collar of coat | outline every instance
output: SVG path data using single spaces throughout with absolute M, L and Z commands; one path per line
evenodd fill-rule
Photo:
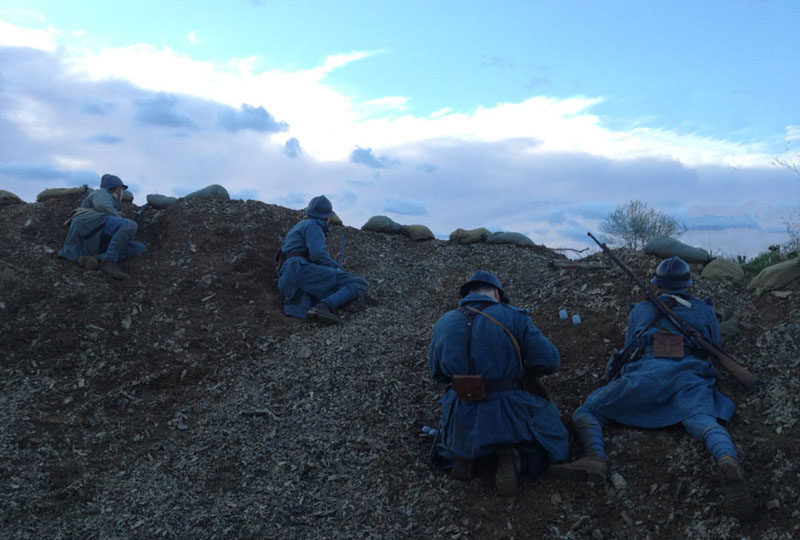
M 328 225 L 324 219 L 316 218 L 308 216 L 304 219 L 310 220 L 315 222 L 322 228 L 323 232 L 327 235 L 329 231 L 329 229 Z
M 467 303 L 482 302 L 486 302 L 497 303 L 495 299 L 489 296 L 482 294 L 471 293 L 460 300 L 458 305 L 461 306 Z

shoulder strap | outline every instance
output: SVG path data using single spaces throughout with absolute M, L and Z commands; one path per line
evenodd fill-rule
M 485 317 L 498 326 L 507 334 L 511 341 L 513 346 L 519 363 L 520 369 L 524 371 L 524 366 L 522 358 L 521 349 L 518 341 L 508 328 L 506 327 L 496 319 L 490 315 L 483 312 L 482 309 L 477 309 L 470 306 L 463 306 L 468 310 Z M 483 306 L 484 309 L 486 306 Z

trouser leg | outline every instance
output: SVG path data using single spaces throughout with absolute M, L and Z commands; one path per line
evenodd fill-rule
M 681 422 L 689 434 L 704 444 L 717 462 L 724 456 L 728 456 L 738 460 L 738 456 L 732 440 L 729 434 L 725 428 L 718 424 L 716 418 L 710 415 L 702 414 L 689 417 Z
M 119 257 L 117 262 L 121 263 L 129 260 L 133 258 L 146 252 L 147 250 L 146 245 L 140 242 L 131 240 L 125 245 L 119 254 Z
M 342 273 L 336 276 L 336 289 L 333 293 L 326 297 L 320 300 L 332 308 L 330 309 L 335 309 L 365 294 L 368 288 L 368 282 L 362 277 L 355 274 L 347 273 Z
M 573 416 L 574 426 L 584 453 L 583 457 L 574 462 L 557 464 L 550 467 L 551 473 L 558 476 L 575 480 L 592 482 L 596 484 L 601 484 L 605 481 L 608 469 L 607 462 L 607 457 L 604 446 L 602 429 L 608 420 L 593 413 L 588 409 L 582 406 L 575 411 Z
M 578 438 L 583 448 L 584 454 L 597 456 L 607 461 L 607 456 L 605 450 L 602 430 L 607 421 L 603 418 L 596 415 L 586 408 L 582 406 L 577 409 L 573 415 L 574 426 L 576 430 Z
M 125 249 L 129 242 L 131 242 L 137 231 L 138 227 L 135 221 L 129 219 L 111 216 L 106 219 L 103 228 L 103 234 L 109 237 L 108 245 L 104 253 L 101 253 L 99 257 L 102 260 L 110 260 L 115 263 L 120 262 L 120 256 Z
M 702 442 L 715 459 L 718 469 L 718 475 L 723 487 L 723 509 L 726 514 L 734 516 L 743 521 L 750 521 L 755 515 L 755 505 L 745 479 L 744 471 L 731 438 L 726 429 L 719 425 L 715 417 L 708 415 L 702 414 L 692 416 L 682 421 L 682 424 L 690 435 Z

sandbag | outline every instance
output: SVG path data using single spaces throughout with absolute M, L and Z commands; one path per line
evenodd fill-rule
M 175 197 L 170 197 L 158 194 L 148 194 L 146 198 L 147 202 L 152 208 L 160 210 L 168 207 L 178 202 L 179 199 Z
M 200 198 L 224 200 L 230 200 L 230 197 L 227 191 L 223 186 L 217 184 L 213 184 L 206 187 L 188 194 L 183 197 L 185 199 Z
M 343 225 L 343 223 L 340 217 L 334 212 L 335 213 L 332 213 L 328 220 L 328 224 L 335 225 L 339 226 Z
M 412 240 L 417 241 L 429 240 L 434 238 L 434 234 L 432 232 L 427 226 L 418 224 L 414 224 L 410 225 L 403 225 L 400 229 L 400 233 L 408 237 Z
M 715 258 L 705 266 L 701 273 L 701 277 L 714 281 L 720 282 L 727 281 L 736 284 L 742 284 L 745 280 L 745 274 L 740 265 L 734 262 L 720 258 Z
M 663 258 L 669 258 L 675 256 L 679 257 L 688 263 L 705 263 L 711 260 L 711 256 L 708 251 L 700 248 L 690 246 L 686 244 L 668 236 L 660 236 L 652 239 L 644 246 L 643 251 L 648 254 L 654 255 Z
M 124 190 L 122 198 L 123 202 L 132 203 L 134 199 L 134 197 L 133 193 L 128 190 Z
M 721 340 L 723 346 L 731 342 L 731 340 L 739 334 L 739 328 L 738 319 L 736 316 L 732 316 L 731 318 L 719 324 L 719 328 Z
M 470 244 L 480 242 L 486 239 L 491 233 L 488 229 L 482 227 L 468 230 L 460 228 L 456 229 L 450 234 L 449 239 L 451 242 L 461 244 Z
M 88 186 L 84 185 L 80 187 L 64 188 L 52 188 L 46 189 L 37 195 L 37 201 L 42 202 L 51 199 L 67 197 L 85 194 L 88 190 Z
M 381 215 L 377 215 L 371 217 L 361 228 L 361 230 L 388 233 L 399 233 L 402 226 L 386 216 Z
M 796 258 L 791 260 L 782 262 L 765 268 L 755 277 L 750 282 L 747 286 L 748 289 L 755 290 L 757 295 L 783 287 L 799 277 L 800 277 L 800 259 Z
M 535 243 L 528 237 L 522 233 L 512 232 L 495 232 L 485 238 L 485 243 L 496 244 L 508 244 L 531 247 L 535 247 Z
M 24 202 L 15 194 L 11 192 L 4 190 L 0 190 L 0 206 L 3 206 L 15 204 L 19 204 Z

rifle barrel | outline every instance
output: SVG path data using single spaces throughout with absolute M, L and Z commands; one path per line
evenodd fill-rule
M 671 323 L 675 325 L 682 334 L 719 361 L 721 365 L 747 388 L 751 387 L 759 381 L 758 377 L 739 364 L 732 358 L 708 341 L 694 328 L 687 324 L 665 304 L 612 252 L 605 243 L 601 243 L 592 233 L 586 233 L 599 245 L 606 255 L 622 269 L 643 291 L 647 297 L 668 319 Z

